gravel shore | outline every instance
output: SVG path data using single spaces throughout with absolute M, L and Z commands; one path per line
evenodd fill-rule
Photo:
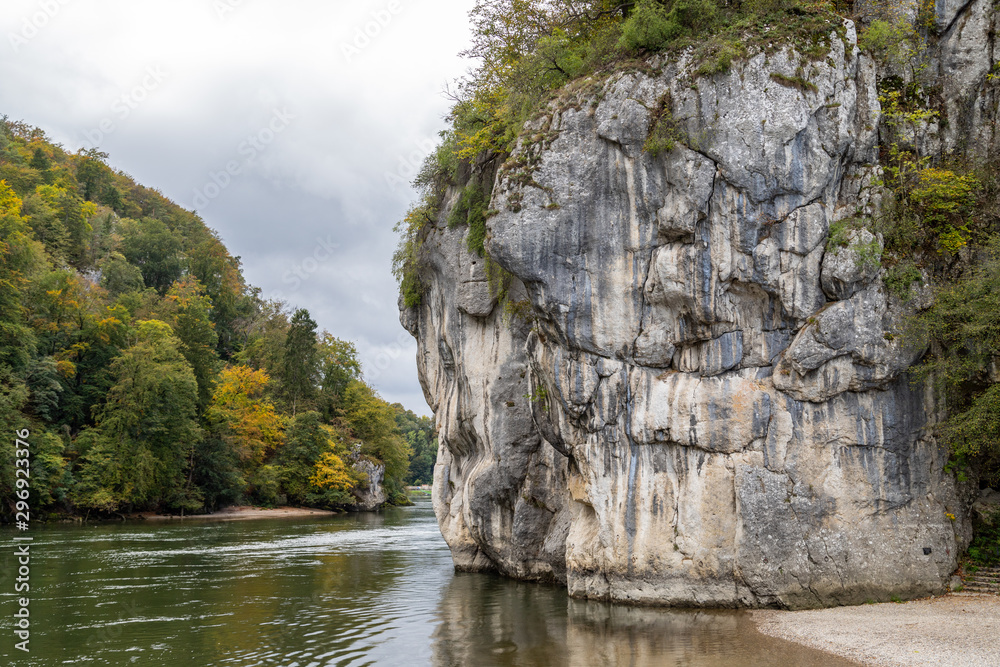
M 904 603 L 886 603 L 795 612 L 764 610 L 751 612 L 762 634 L 795 642 L 851 659 L 861 664 L 882 667 L 906 667 L 926 665 L 964 667 L 1000 667 L 1000 595 L 949 595 Z

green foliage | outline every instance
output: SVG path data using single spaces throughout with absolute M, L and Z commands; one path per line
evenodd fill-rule
M 904 259 L 924 249 L 930 249 L 945 257 L 954 256 L 967 245 L 974 233 L 971 225 L 978 201 L 986 190 L 983 182 L 968 166 L 957 163 L 958 171 L 932 164 L 931 156 L 920 155 L 911 141 L 927 124 L 937 118 L 937 112 L 923 106 L 921 89 L 915 85 L 903 86 L 891 81 L 880 96 L 886 128 L 886 145 L 883 151 L 883 171 L 886 177 L 882 184 L 890 196 L 884 201 L 877 227 L 884 235 L 887 249 L 899 259 Z
M 936 290 L 934 305 L 914 321 L 915 331 L 923 342 L 935 342 L 938 347 L 922 367 L 923 375 L 931 375 L 945 388 L 958 390 L 968 381 L 982 381 L 986 371 L 1000 347 L 1000 245 L 996 240 L 984 260 L 971 267 L 963 278 Z
M 395 225 L 394 230 L 401 238 L 393 257 L 392 272 L 398 283 L 406 308 L 420 306 L 424 289 L 419 277 L 419 251 L 429 227 L 434 224 L 438 211 L 438 197 L 434 192 L 425 191 L 421 202 L 413 206 L 402 220 Z
M 804 78 L 803 68 L 799 67 L 796 72 L 795 76 L 790 76 L 776 72 L 770 73 L 770 78 L 781 85 L 796 89 L 803 93 L 810 92 L 816 93 L 818 90 L 817 86 Z
M 155 289 L 161 294 L 165 294 L 172 284 L 183 276 L 185 268 L 182 253 L 183 244 L 177 234 L 171 231 L 163 221 L 151 218 L 146 218 L 140 221 L 123 220 L 121 227 L 123 235 L 122 253 L 128 262 L 140 269 L 146 286 Z
M 478 179 L 473 179 L 465 186 L 459 199 L 448 218 L 448 226 L 453 227 L 467 224 L 469 228 L 466 239 L 468 249 L 481 257 L 485 255 L 484 245 L 486 234 L 487 209 L 489 201 L 489 191 L 480 184 Z
M 427 417 L 419 417 L 411 411 L 405 410 L 401 404 L 393 404 L 396 414 L 396 421 L 402 435 L 411 449 L 409 471 L 404 481 L 408 485 L 424 485 L 433 483 L 434 467 L 436 463 L 438 446 L 433 420 Z
M 286 442 L 275 458 L 275 464 L 279 471 L 281 493 L 293 504 L 324 507 L 347 504 L 351 503 L 350 489 L 361 481 L 357 473 L 343 466 L 343 460 L 349 453 L 346 437 L 324 423 L 322 417 L 317 411 L 300 413 L 292 421 L 287 431 Z M 345 478 L 338 483 L 330 480 L 328 474 L 325 484 L 318 484 L 319 478 L 314 479 L 315 467 L 322 462 L 333 471 L 334 466 L 342 470 Z
M 212 301 L 205 293 L 202 286 L 194 277 L 189 276 L 182 280 L 175 282 L 160 303 L 159 314 L 160 318 L 169 324 L 181 343 L 180 350 L 191 366 L 198 384 L 198 401 L 199 411 L 204 410 L 210 400 L 215 379 L 222 365 L 216 351 L 218 340 L 214 325 L 211 320 Z
M 917 185 L 909 192 L 909 199 L 923 219 L 924 223 L 937 232 L 939 245 L 943 253 L 954 254 L 965 245 L 971 232 L 964 220 L 975 201 L 975 194 L 980 185 L 973 175 L 959 175 L 950 170 L 928 167 L 919 171 Z
M 704 54 L 701 63 L 695 71 L 695 77 L 709 77 L 729 72 L 734 60 L 740 57 L 746 52 L 741 42 L 712 40 L 710 43 L 711 51 Z
M 409 468 L 410 447 L 400 433 L 396 420 L 396 411 L 392 406 L 381 399 L 372 388 L 363 382 L 357 380 L 350 382 L 343 396 L 343 419 L 355 438 L 361 442 L 360 453 L 384 463 L 385 469 L 385 483 L 387 492 L 402 493 L 403 482 Z
M 674 0 L 668 4 L 655 0 L 639 0 L 622 27 L 622 36 L 618 46 L 629 51 L 646 50 L 658 50 L 669 46 L 679 38 L 708 31 L 716 24 L 718 16 L 718 8 L 713 0 Z
M 352 381 L 360 380 L 362 376 L 362 368 L 355 345 L 350 342 L 338 339 L 328 332 L 324 332 L 320 337 L 318 351 L 318 364 L 320 380 L 320 400 L 321 410 L 327 421 L 331 421 L 338 415 L 344 393 Z
M 861 50 L 871 55 L 883 64 L 898 67 L 912 67 L 924 46 L 921 36 L 903 12 L 889 9 L 884 18 L 875 19 L 859 34 L 858 45 Z
M 0 425 L 7 433 L 30 427 L 33 456 L 32 508 L 37 517 L 57 512 L 105 514 L 143 510 L 200 511 L 250 499 L 268 503 L 295 501 L 325 506 L 352 504 L 354 436 L 341 416 L 343 394 L 363 375 L 354 345 L 325 334 L 317 343 L 314 324 L 304 311 L 293 316 L 245 283 L 239 262 L 197 216 L 107 166 L 107 154 L 89 150 L 72 156 L 48 141 L 40 130 L 4 120 L 0 124 Z M 283 410 L 302 412 L 315 406 L 322 410 L 317 432 L 328 445 L 309 465 L 282 467 L 305 442 L 302 429 Z M 0 493 L 13 489 L 12 465 L 0 469 Z M 13 457 L 13 440 L 0 442 L 0 461 Z M 382 443 L 368 458 L 393 449 Z M 375 396 L 373 404 L 389 408 Z M 8 520 L 10 507 L 0 509 Z
M 669 18 L 669 12 L 667 6 L 657 0 L 639 0 L 636 4 L 622 28 L 622 34 L 619 44 L 622 48 L 630 50 L 655 50 L 661 48 L 679 35 L 680 26 Z
M 974 538 L 968 550 L 969 558 L 977 565 L 990 567 L 1000 565 L 1000 512 L 995 512 L 990 516 L 985 517 L 976 524 Z
M 111 364 L 111 373 L 114 381 L 97 421 L 97 440 L 84 456 L 79 476 L 84 482 L 75 500 L 80 507 L 109 511 L 123 507 L 131 509 L 147 509 L 162 506 L 195 509 L 201 505 L 197 492 L 185 474 L 195 444 L 202 435 L 196 420 L 198 389 L 194 374 L 179 349 L 181 344 L 166 323 L 153 320 L 139 323 L 135 343 Z
M 944 435 L 954 456 L 961 460 L 981 462 L 988 476 L 994 481 L 1000 480 L 1000 384 L 992 384 L 984 392 L 974 395 L 967 409 L 954 414 L 945 424 L 943 430 Z
M 318 356 L 319 352 L 315 321 L 312 320 L 307 310 L 299 309 L 294 314 L 291 320 L 286 338 L 282 372 L 282 378 L 285 391 L 285 396 L 291 407 L 293 417 L 299 408 L 311 405 L 316 393 Z
M 669 95 L 662 100 L 658 111 L 651 122 L 649 134 L 644 145 L 644 150 L 654 157 L 667 153 L 673 150 L 680 136 L 676 123 L 672 115 L 670 99 Z
M 145 284 L 141 269 L 128 262 L 122 254 L 116 252 L 111 254 L 100 263 L 99 268 L 101 272 L 101 286 L 108 291 L 111 296 L 116 297 L 122 294 L 143 290 Z
M 829 234 L 826 249 L 827 252 L 836 253 L 839 248 L 844 248 L 849 245 L 851 234 L 854 228 L 853 221 L 848 219 L 832 222 L 829 229 Z
M 902 300 L 906 301 L 910 298 L 911 290 L 913 285 L 922 282 L 923 278 L 922 274 L 916 264 L 912 260 L 907 259 L 893 266 L 888 269 L 884 278 L 884 282 L 888 291 Z
M 932 379 L 948 396 L 951 416 L 944 425 L 943 433 L 954 455 L 960 460 L 980 464 L 986 475 L 1000 479 L 1000 386 L 991 382 L 990 370 L 1000 357 L 1000 239 L 994 239 L 984 260 L 971 267 L 961 279 L 937 289 L 934 305 L 912 321 L 910 334 L 916 341 L 932 344 L 931 353 L 918 369 L 918 376 Z

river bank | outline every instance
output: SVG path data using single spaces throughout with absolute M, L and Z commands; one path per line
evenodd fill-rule
M 307 517 L 336 516 L 343 513 L 320 509 L 291 507 L 265 508 L 249 506 L 233 506 L 208 514 L 200 514 L 179 516 L 175 515 L 162 515 L 150 512 L 138 514 L 138 518 L 149 521 L 212 520 L 242 520 L 274 518 L 278 519 Z
M 1000 595 L 948 595 L 902 603 L 886 603 L 803 611 L 758 610 L 751 613 L 761 633 L 794 642 L 853 660 L 863 665 L 882 667 L 910 667 L 927 665 L 965 667 L 994 667 L 1000 663 Z

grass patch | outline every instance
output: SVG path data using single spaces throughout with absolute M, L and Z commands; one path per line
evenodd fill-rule
M 783 86 L 796 89 L 803 93 L 812 92 L 818 92 L 818 87 L 800 75 L 803 73 L 802 68 L 798 68 L 796 75 L 792 77 L 776 72 L 770 74 L 771 79 Z

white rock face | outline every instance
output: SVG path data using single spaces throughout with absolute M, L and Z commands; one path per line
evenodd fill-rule
M 435 509 L 458 568 L 564 582 L 573 596 L 652 604 L 812 607 L 945 591 L 969 532 L 968 513 L 952 478 L 943 471 L 946 454 L 929 433 L 938 406 L 905 372 L 923 351 L 906 348 L 897 334 L 903 307 L 858 255 L 880 244 L 869 232 L 856 232 L 836 256 L 825 252 L 831 224 L 870 207 L 866 185 L 878 175 L 876 141 L 880 114 L 873 63 L 856 50 L 853 24 L 844 41 L 835 36 L 830 57 L 805 69 L 815 91 L 784 86 L 770 74 L 795 75 L 801 57 L 788 51 L 739 63 L 727 74 L 692 81 L 686 61 L 663 66 L 660 74 L 623 73 L 604 83 L 600 95 L 551 106 L 551 116 L 535 125 L 553 136 L 544 146 L 522 143 L 514 156 L 534 150 L 542 158 L 529 179 L 501 169 L 494 191 L 487 246 L 490 256 L 516 277 L 514 300 L 529 300 L 532 322 L 506 321 L 488 290 L 481 259 L 466 252 L 462 229 L 446 229 L 447 209 L 423 246 L 424 303 L 402 313 L 402 322 L 418 339 L 420 380 L 438 421 L 441 444 L 434 486 Z M 681 142 L 656 158 L 642 149 L 663 100 L 668 100 Z M 974 0 L 960 15 L 990 1 Z
M 365 488 L 354 491 L 357 509 L 361 511 L 375 511 L 382 507 L 387 501 L 383 486 L 384 474 L 385 470 L 383 465 L 366 460 L 359 460 L 353 467 L 368 478 L 368 482 Z

